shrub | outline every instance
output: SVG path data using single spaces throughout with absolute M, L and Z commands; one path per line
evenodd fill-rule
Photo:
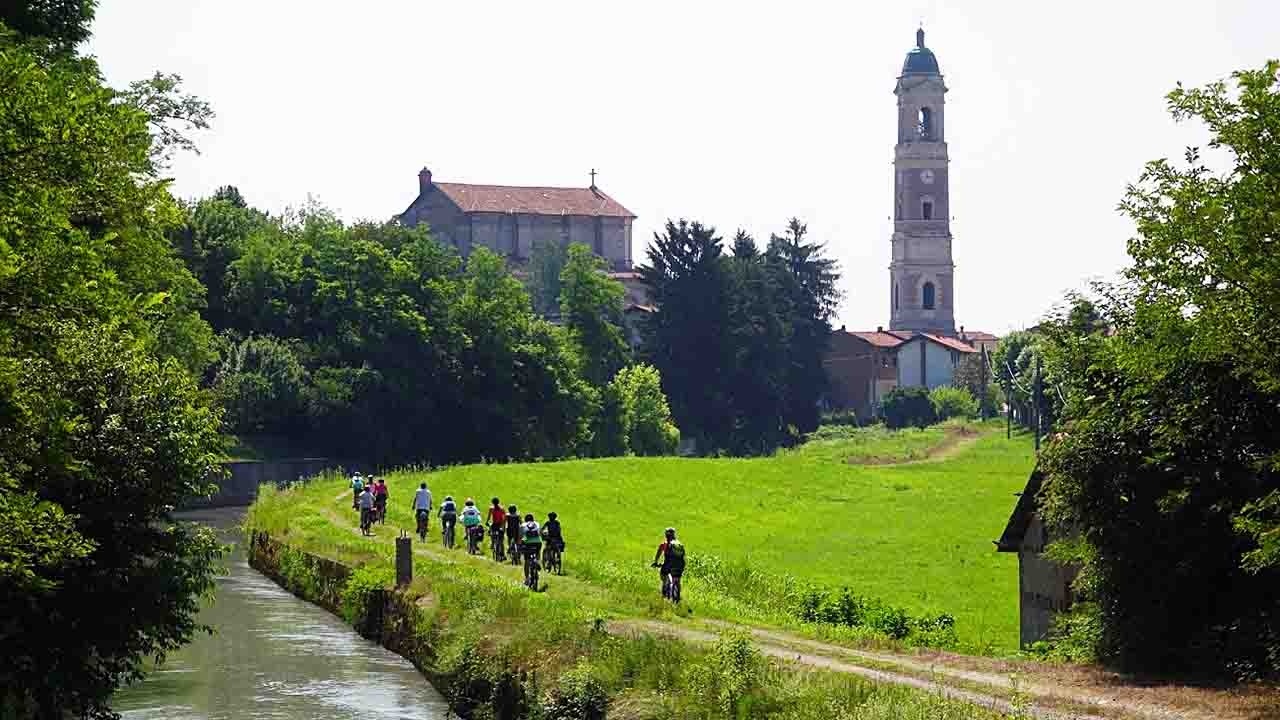
M 702 660 L 691 667 L 687 675 L 688 683 L 693 696 L 714 704 L 717 713 L 711 716 L 730 718 L 751 716 L 745 704 L 748 694 L 760 686 L 764 676 L 765 664 L 763 657 L 743 631 L 723 633 L 712 650 Z
M 898 387 L 891 391 L 882 402 L 881 413 L 888 427 L 896 429 L 910 426 L 925 427 L 936 422 L 936 414 L 927 389 L 920 387 Z
M 679 445 L 680 435 L 672 419 L 667 399 L 661 388 L 661 378 L 657 368 L 643 363 L 625 368 L 619 371 L 606 389 L 606 399 L 611 393 L 617 397 L 622 419 L 621 426 L 625 434 L 627 450 L 637 455 L 662 455 L 673 454 Z
M 929 400 L 932 405 L 937 420 L 941 421 L 956 417 L 968 419 L 974 418 L 978 415 L 979 407 L 978 402 L 968 390 L 960 387 L 941 386 L 932 390 L 929 394 Z
M 352 572 L 341 594 L 341 605 L 343 617 L 355 627 L 360 628 L 366 625 L 368 618 L 369 604 L 373 598 L 394 583 L 394 570 L 389 565 L 367 564 L 358 567 Z
M 544 720 L 603 720 L 607 714 L 609 699 L 608 690 L 598 677 L 593 673 L 590 665 L 584 661 L 580 661 L 577 665 L 560 676 L 558 686 L 548 697 L 543 706 Z

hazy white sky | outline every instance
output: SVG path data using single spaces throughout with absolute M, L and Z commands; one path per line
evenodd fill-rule
M 887 325 L 896 77 L 921 19 L 946 79 L 958 325 L 1001 333 L 1031 323 L 1067 291 L 1122 267 L 1130 225 L 1114 208 L 1147 159 L 1176 156 L 1204 135 L 1167 117 L 1163 95 L 1177 83 L 1201 84 L 1280 55 L 1280 0 L 1163 0 L 815 2 L 601 2 L 443 0 L 101 0 L 91 45 L 111 83 L 120 85 L 160 70 L 182 74 L 188 89 L 212 103 L 218 118 L 198 139 L 202 155 L 179 157 L 173 168 L 177 195 L 193 198 L 234 183 L 252 204 L 275 211 L 302 204 L 310 193 L 348 218 L 384 219 L 403 210 L 416 195 L 418 169 L 429 165 L 438 181 L 585 187 L 594 166 L 600 187 L 636 214 L 636 259 L 667 218 L 687 217 L 715 225 L 727 239 L 741 226 L 762 241 L 797 214 L 840 261 L 847 295 L 839 320 L 859 329 Z

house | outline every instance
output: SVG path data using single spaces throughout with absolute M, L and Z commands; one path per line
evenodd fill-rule
M 829 383 L 827 403 L 832 408 L 852 410 L 860 420 L 869 420 L 878 414 L 881 401 L 898 383 L 896 350 L 911 334 L 887 332 L 881 327 L 872 332 L 850 332 L 843 327 L 831 334 L 829 350 L 823 362 Z
M 1031 474 L 1023 491 L 1019 493 L 1016 505 L 999 540 L 993 541 L 998 552 L 1017 552 L 1019 564 L 1019 591 L 1020 645 L 1025 647 L 1048 636 L 1054 614 L 1069 610 L 1073 600 L 1071 585 L 1078 572 L 1079 568 L 1063 565 L 1044 557 L 1043 552 L 1050 539 L 1047 529 L 1038 512 L 1037 497 L 1045 479 L 1038 466 Z
M 398 219 L 410 227 L 426 222 L 439 242 L 455 246 L 465 257 L 475 246 L 485 246 L 519 264 L 530 259 L 534 247 L 546 242 L 581 243 L 590 247 L 615 270 L 625 271 L 632 267 L 632 223 L 636 216 L 597 187 L 594 182 L 585 188 L 502 186 L 436 182 L 430 170 L 424 167 L 419 174 L 419 193 Z
M 897 385 L 904 387 L 923 387 L 930 390 L 936 387 L 952 384 L 955 370 L 962 358 L 979 352 L 967 343 L 952 337 L 930 333 L 916 332 L 894 349 L 897 356 Z
M 993 354 L 999 342 L 999 337 L 991 333 L 980 331 L 967 331 L 962 325 L 957 335 L 958 339 L 968 344 L 980 352 L 985 352 L 989 355 Z

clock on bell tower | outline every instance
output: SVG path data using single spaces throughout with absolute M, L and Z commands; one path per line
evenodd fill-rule
M 953 269 L 949 223 L 948 158 L 945 137 L 945 86 L 936 57 L 924 44 L 924 30 L 917 30 L 916 46 L 908 53 L 895 89 L 898 109 L 898 135 L 894 157 L 895 181 L 894 231 L 892 238 L 890 329 L 928 331 L 954 335 Z

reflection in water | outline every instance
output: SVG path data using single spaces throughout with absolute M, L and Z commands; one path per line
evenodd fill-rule
M 320 608 L 295 597 L 249 567 L 239 547 L 230 557 L 230 573 L 219 579 L 216 600 L 202 612 L 201 620 L 217 629 L 213 636 L 202 635 L 173 655 L 142 682 L 116 694 L 112 708 L 131 719 L 160 718 L 170 720 L 230 718 L 318 718 L 376 720 L 383 718 L 432 720 L 447 717 L 445 702 L 408 661 L 362 638 L 340 620 Z M 203 522 L 226 532 L 226 542 L 239 541 L 235 528 L 243 510 L 229 509 L 187 514 L 184 518 Z

